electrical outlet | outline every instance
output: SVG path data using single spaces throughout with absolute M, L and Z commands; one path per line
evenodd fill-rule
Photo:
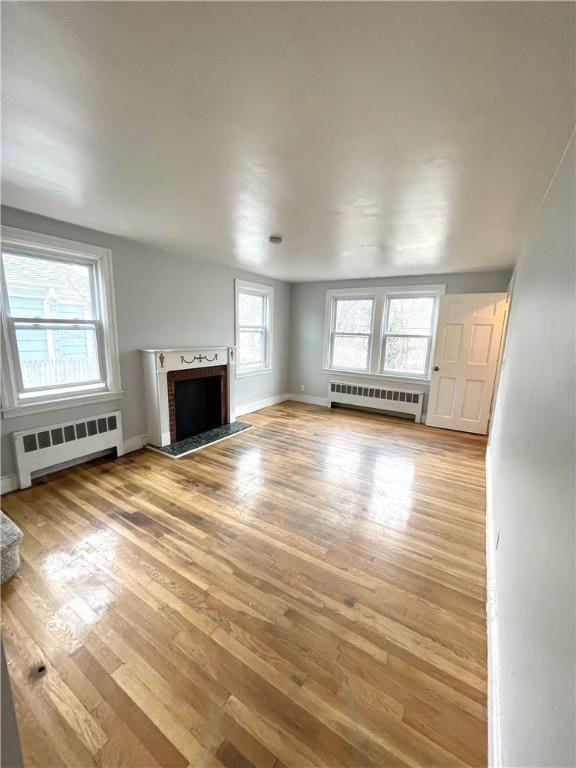
M 300 391 L 303 392 L 305 391 L 305 387 L 302 383 L 300 386 Z

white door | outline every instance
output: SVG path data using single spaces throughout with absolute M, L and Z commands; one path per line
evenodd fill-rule
M 488 424 L 509 297 L 504 293 L 444 295 L 441 299 L 431 384 L 426 422 L 430 426 L 483 434 L 487 433 Z

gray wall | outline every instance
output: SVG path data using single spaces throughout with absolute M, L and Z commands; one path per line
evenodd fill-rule
M 273 372 L 237 379 L 236 404 L 240 405 L 287 392 L 290 342 L 290 285 L 233 269 L 190 260 L 165 253 L 129 240 L 7 208 L 2 208 L 2 224 L 102 246 L 112 250 L 122 384 L 125 394 L 121 401 L 2 420 L 2 477 L 15 472 L 9 432 L 96 414 L 119 407 L 123 413 L 124 437 L 128 438 L 146 433 L 141 361 L 139 349 L 146 347 L 213 345 L 234 345 L 234 278 L 250 279 L 275 286 Z
M 530 242 L 518 262 L 514 280 L 507 340 L 489 445 L 488 468 L 488 520 L 492 540 L 500 530 L 498 549 L 489 553 L 493 565 L 497 632 L 491 652 L 499 677 L 499 686 L 491 692 L 500 694 L 502 759 L 505 766 L 576 766 L 575 740 L 575 473 L 575 312 L 575 151 L 573 142 L 550 190 Z
M 476 273 L 402 277 L 362 280 L 355 280 L 296 284 L 292 290 L 292 343 L 290 392 L 302 394 L 302 385 L 307 396 L 327 398 L 327 383 L 335 374 L 322 372 L 326 293 L 327 289 L 350 288 L 372 286 L 386 286 L 430 284 L 445 284 L 447 293 L 473 293 L 506 291 L 511 277 L 511 272 L 480 272 Z M 341 374 L 342 379 L 361 382 L 361 378 L 356 379 L 348 374 Z M 416 386 L 427 392 L 429 387 L 421 382 L 417 382 Z
M 0 643 L 1 667 L 0 692 L 1 700 L 1 713 L 0 746 L 1 764 L 2 768 L 22 768 L 23 764 L 20 740 L 10 681 L 3 644 Z

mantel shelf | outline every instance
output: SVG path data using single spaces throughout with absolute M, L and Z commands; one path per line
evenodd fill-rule
M 141 349 L 140 352 L 158 353 L 163 352 L 165 353 L 170 352 L 174 352 L 178 353 L 211 350 L 222 350 L 235 349 L 234 345 L 216 346 L 208 346 L 204 346 L 167 348 L 149 348 Z

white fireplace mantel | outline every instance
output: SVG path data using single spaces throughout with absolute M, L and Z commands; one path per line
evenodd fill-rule
M 190 347 L 141 350 L 143 357 L 143 361 L 148 431 L 148 441 L 151 445 L 162 447 L 171 443 L 167 377 L 168 371 L 174 371 L 223 365 L 228 367 L 228 416 L 230 423 L 235 422 L 234 392 L 236 351 L 234 347 L 220 346 L 222 347 Z

